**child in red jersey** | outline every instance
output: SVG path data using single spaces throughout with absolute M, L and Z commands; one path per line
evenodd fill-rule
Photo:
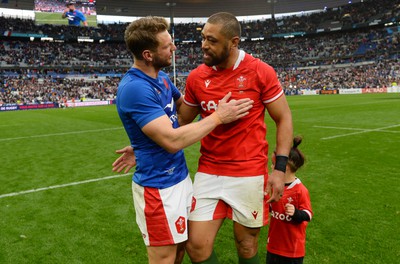
M 270 203 L 270 208 L 271 216 L 268 234 L 267 255 L 266 264 L 301 264 L 305 255 L 306 229 L 308 223 L 311 219 L 313 215 L 311 205 L 309 193 L 307 189 L 296 176 L 295 173 L 304 164 L 305 158 L 302 152 L 298 149 L 298 145 L 302 142 L 302 138 L 298 136 L 293 139 L 293 147 L 291 148 L 285 174 L 285 189 L 282 198 L 277 202 Z M 275 152 L 272 158 L 272 166 L 275 166 Z

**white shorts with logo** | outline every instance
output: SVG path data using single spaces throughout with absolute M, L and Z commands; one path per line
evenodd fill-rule
M 228 218 L 245 226 L 254 228 L 265 226 L 268 222 L 269 207 L 266 202 L 267 198 L 266 193 L 267 176 L 265 175 L 246 177 L 242 177 L 220 176 L 197 172 L 195 176 L 193 188 L 194 188 L 192 207 L 189 220 L 194 221 L 205 221 Z
M 187 229 L 187 222 L 191 204 L 193 192 L 192 182 L 189 174 L 186 179 L 175 185 L 164 189 L 160 189 L 141 186 L 132 181 L 132 186 L 133 198 L 136 216 L 136 221 L 142 234 L 146 246 L 163 246 L 176 244 L 188 240 Z

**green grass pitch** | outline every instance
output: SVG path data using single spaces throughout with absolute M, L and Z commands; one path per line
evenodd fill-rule
M 68 25 L 68 20 L 61 17 L 62 15 L 63 14 L 59 13 L 39 12 L 35 12 L 35 20 L 36 24 L 51 24 L 64 25 Z M 97 27 L 97 19 L 96 15 L 85 15 L 86 18 L 89 26 L 93 27 Z
M 145 248 L 136 224 L 131 195 L 131 175 L 112 173 L 111 164 L 117 156 L 113 151 L 128 144 L 127 136 L 122 128 L 114 106 L 0 112 L 0 263 L 8 264 L 21 263 L 147 263 Z M 296 174 L 309 189 L 313 207 L 314 217 L 307 230 L 307 248 L 304 264 L 339 263 L 397 263 L 400 256 L 400 206 L 399 202 L 400 140 L 400 94 L 368 94 L 361 95 L 294 96 L 287 97 L 293 113 L 294 133 L 304 137 L 301 147 L 307 158 L 306 165 Z M 217 236 L 216 251 L 221 263 L 231 264 L 236 262 L 236 254 L 232 234 L 232 224 L 227 220 Z M 196 173 L 199 143 L 187 148 L 185 152 L 191 174 Z M 264 264 L 267 226 L 261 232 L 259 251 L 261 260 Z M 273 149 L 275 130 L 271 119 L 266 116 L 269 143 Z M 184 263 L 190 263 L 186 255 Z

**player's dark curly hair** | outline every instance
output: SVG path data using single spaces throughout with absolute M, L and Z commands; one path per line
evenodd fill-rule
M 299 168 L 303 166 L 305 162 L 305 157 L 304 155 L 298 148 L 302 141 L 302 137 L 300 136 L 296 136 L 293 140 L 293 145 L 290 151 L 288 161 L 288 167 L 289 165 L 291 171 L 294 172 L 296 172 Z
M 147 16 L 134 21 L 130 23 L 127 27 L 125 31 L 124 37 L 126 45 L 129 51 L 134 55 L 135 59 L 143 60 L 142 51 L 147 50 L 156 51 L 158 47 L 159 43 L 157 38 L 157 34 L 169 29 L 169 24 L 165 18 L 161 17 L 151 16 Z

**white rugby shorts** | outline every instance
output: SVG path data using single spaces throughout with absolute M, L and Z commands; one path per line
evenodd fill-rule
M 160 189 L 141 186 L 132 181 L 132 186 L 133 198 L 136 215 L 136 221 L 142 234 L 146 246 L 163 246 L 176 244 L 188 240 L 187 229 L 187 222 L 191 204 L 193 192 L 192 182 L 189 174 L 186 179 L 175 185 L 164 189 Z
M 267 198 L 266 191 L 267 175 L 252 176 L 246 177 L 242 177 L 220 176 L 197 172 L 195 176 L 193 187 L 194 191 L 191 211 L 189 220 L 194 221 L 205 221 L 228 218 L 247 227 L 255 228 L 265 226 L 268 222 L 269 207 L 266 202 Z

